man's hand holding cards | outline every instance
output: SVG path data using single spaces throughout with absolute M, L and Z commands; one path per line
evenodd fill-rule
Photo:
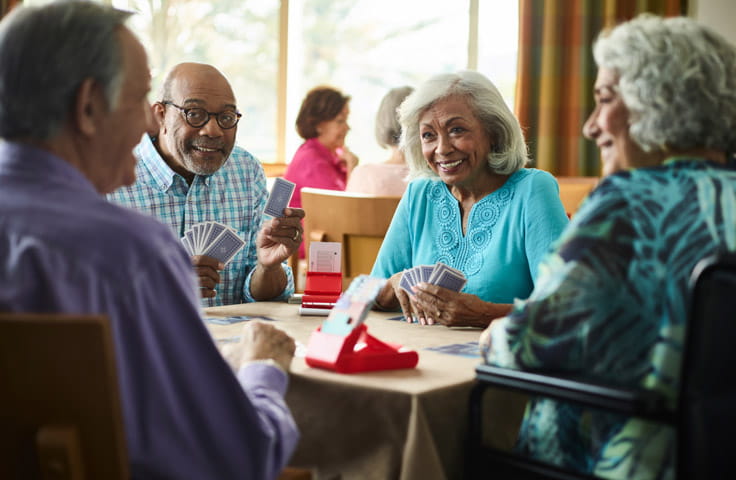
M 200 293 L 203 298 L 211 298 L 216 296 L 216 286 L 221 282 L 219 271 L 244 247 L 244 242 L 232 228 L 218 222 L 209 221 L 193 225 L 190 229 L 186 231 L 181 241 L 185 249 L 192 258 L 192 262 L 199 279 Z
M 218 222 L 209 221 L 194 225 L 187 231 L 181 241 L 190 256 L 202 255 L 211 257 L 216 259 L 223 264 L 227 264 L 244 247 L 244 242 L 232 228 Z
M 299 247 L 302 242 L 302 226 L 301 222 L 304 216 L 304 211 L 299 208 L 287 207 L 295 189 L 295 184 L 282 178 L 275 178 L 273 185 L 264 209 L 264 214 L 273 218 L 265 220 L 257 238 L 258 260 L 261 265 L 268 267 L 273 267 L 281 263 L 292 255 Z

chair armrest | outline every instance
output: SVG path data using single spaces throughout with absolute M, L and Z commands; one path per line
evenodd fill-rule
M 659 421 L 671 424 L 675 422 L 675 415 L 667 406 L 666 398 L 661 394 L 651 390 L 613 387 L 609 385 L 585 380 L 566 374 L 543 372 L 523 371 L 481 364 L 476 367 L 476 380 L 481 385 L 498 387 L 585 405 L 627 415 Z

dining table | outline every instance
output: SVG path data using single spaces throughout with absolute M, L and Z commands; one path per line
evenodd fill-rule
M 475 377 L 474 368 L 481 360 L 477 344 L 482 329 L 406 323 L 398 312 L 369 312 L 363 324 L 372 337 L 417 352 L 418 361 L 415 367 L 347 373 L 309 366 L 306 360 L 316 348 L 312 337 L 325 320 L 325 316 L 300 315 L 299 304 L 283 302 L 255 302 L 204 309 L 205 324 L 219 346 L 239 340 L 244 322 L 253 321 L 271 322 L 295 339 L 297 347 L 291 366 L 286 401 L 300 430 L 300 439 L 290 462 L 291 466 L 308 469 L 315 480 L 435 480 L 463 478 L 467 447 L 468 399 Z M 490 443 L 503 448 L 513 445 L 524 408 L 526 398 L 515 393 L 498 390 L 486 396 L 487 408 L 499 413 L 493 421 Z

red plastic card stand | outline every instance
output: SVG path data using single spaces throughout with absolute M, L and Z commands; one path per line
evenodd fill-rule
M 340 296 L 342 291 L 342 276 L 341 272 L 316 272 L 308 271 L 306 275 L 306 281 L 304 293 L 302 300 L 301 308 L 307 308 L 328 309 L 332 308 Z
M 366 324 L 360 324 L 344 336 L 321 331 L 321 326 L 312 333 L 307 349 L 306 362 L 309 366 L 331 370 L 341 373 L 352 373 L 368 371 L 413 368 L 418 364 L 418 355 L 416 351 L 409 350 L 399 345 L 383 342 L 368 334 Z

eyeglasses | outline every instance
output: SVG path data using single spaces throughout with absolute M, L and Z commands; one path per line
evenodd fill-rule
M 194 128 L 200 128 L 207 124 L 212 116 L 216 117 L 217 124 L 224 130 L 231 129 L 235 127 L 242 116 L 242 114 L 238 112 L 230 110 L 226 110 L 221 112 L 208 112 L 206 109 L 197 107 L 191 108 L 185 108 L 175 104 L 170 101 L 162 101 L 158 103 L 165 105 L 170 105 L 178 109 L 182 112 L 187 123 Z

